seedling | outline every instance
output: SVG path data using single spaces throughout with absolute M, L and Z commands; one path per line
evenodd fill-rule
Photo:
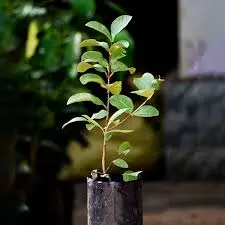
M 89 93 L 81 93 L 75 94 L 68 99 L 67 105 L 75 103 L 88 101 L 103 108 L 98 112 L 94 113 L 92 116 L 84 115 L 72 119 L 63 125 L 63 127 L 71 123 L 82 121 L 86 123 L 86 128 L 90 131 L 95 128 L 97 128 L 101 130 L 103 138 L 102 147 L 102 169 L 101 176 L 106 177 L 111 177 L 107 173 L 111 164 L 124 169 L 126 171 L 122 174 L 124 182 L 135 180 L 137 180 L 141 171 L 133 172 L 135 171 L 128 170 L 129 166 L 125 160 L 121 158 L 122 155 L 126 155 L 130 152 L 131 148 L 130 144 L 126 141 L 122 142 L 119 147 L 118 152 L 119 158 L 112 161 L 108 167 L 106 166 L 107 147 L 107 143 L 111 138 L 114 133 L 121 133 L 125 134 L 133 132 L 135 130 L 130 130 L 118 129 L 122 124 L 133 117 L 154 117 L 159 115 L 159 111 L 154 107 L 150 105 L 147 105 L 147 103 L 156 91 L 159 90 L 163 82 L 161 78 L 155 79 L 151 73 L 145 73 L 139 78 L 134 78 L 133 82 L 137 89 L 136 91 L 132 91 L 131 93 L 144 97 L 143 103 L 136 108 L 134 108 L 133 100 L 129 97 L 121 94 L 122 88 L 122 81 L 117 81 L 111 82 L 111 79 L 115 73 L 127 71 L 131 74 L 135 73 L 135 67 L 129 67 L 122 62 L 121 59 L 126 56 L 126 50 L 129 46 L 129 42 L 125 40 L 115 41 L 116 35 L 124 29 L 132 19 L 132 17 L 128 15 L 121 15 L 112 22 L 110 32 L 106 26 L 96 21 L 87 22 L 86 26 L 95 30 L 101 33 L 105 36 L 106 41 L 100 41 L 93 39 L 88 39 L 83 41 L 80 46 L 87 49 L 81 57 L 81 62 L 78 64 L 77 69 L 79 73 L 84 73 L 80 78 L 80 82 L 84 85 L 91 82 L 98 83 L 106 92 L 107 98 L 105 103 L 99 98 Z M 93 47 L 101 49 L 106 52 L 101 52 L 96 50 L 88 49 Z M 99 120 L 105 120 L 103 127 L 99 122 Z M 91 70 L 99 72 L 98 74 L 86 71 Z M 117 108 L 116 112 L 112 113 L 111 114 L 112 108 Z M 108 55 L 105 57 L 102 55 Z

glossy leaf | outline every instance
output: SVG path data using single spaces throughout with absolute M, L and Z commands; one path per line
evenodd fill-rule
M 123 109 L 128 108 L 128 112 L 132 112 L 134 107 L 133 103 L 131 99 L 131 98 L 128 97 L 124 95 L 115 95 L 111 96 L 109 100 L 111 105 L 117 108 L 118 109 Z
M 120 93 L 122 89 L 122 82 L 121 81 L 117 81 L 107 86 L 108 90 L 114 95 L 116 95 L 120 94 Z
M 135 71 L 135 68 L 133 67 L 129 68 L 123 63 L 119 61 L 116 61 L 111 64 L 111 69 L 112 73 L 125 71 L 129 71 L 132 75 Z
M 128 108 L 124 108 L 126 109 L 121 109 L 117 111 L 110 117 L 109 121 L 109 125 L 116 119 L 124 113 L 128 111 Z
M 105 25 L 102 24 L 96 21 L 91 21 L 87 23 L 86 22 L 86 26 L 95 30 L 103 34 L 111 41 L 112 37 L 111 39 L 111 35 L 109 31 L 105 26 Z
M 70 97 L 67 102 L 67 105 L 79 102 L 88 101 L 89 101 L 97 105 L 103 105 L 105 107 L 104 103 L 97 97 L 89 93 L 77 93 L 79 94 L 75 94 Z
M 154 80 L 154 76 L 150 73 L 145 73 L 141 76 L 143 77 L 138 78 L 134 78 L 133 82 L 136 87 L 140 90 L 144 90 L 150 88 L 152 88 L 152 84 Z
M 76 122 L 86 121 L 88 120 L 82 117 L 76 117 L 72 119 L 66 123 L 62 126 L 62 129 L 69 124 Z
M 88 39 L 86 40 L 85 40 L 80 43 L 80 47 L 93 47 L 97 46 L 95 47 L 99 46 L 105 48 L 107 50 L 109 47 L 108 43 L 104 42 L 100 42 L 94 39 Z
M 84 17 L 89 18 L 93 16 L 95 12 L 96 8 L 96 5 L 95 0 L 72 0 L 68 1 L 71 2 L 72 8 L 74 10 L 75 14 L 81 17 L 81 18 Z
M 124 168 L 128 168 L 128 166 L 127 162 L 120 158 L 117 159 L 112 161 L 114 165 L 118 166 L 116 167 Z
M 154 107 L 149 105 L 145 105 L 143 106 L 138 110 L 134 113 L 132 114 L 139 117 L 154 117 L 159 115 L 159 111 Z
M 85 52 L 81 57 L 81 60 L 87 62 L 98 62 L 103 59 L 103 56 L 101 52 L 95 51 L 89 51 Z
M 80 78 L 80 82 L 84 85 L 88 83 L 93 82 L 100 84 L 105 84 L 104 80 L 98 75 L 96 74 L 90 73 L 89 73 L 82 75 Z
M 125 141 L 121 143 L 119 147 L 118 153 L 120 154 L 118 155 L 124 154 L 122 155 L 127 155 L 130 151 L 130 147 L 131 147 L 129 142 Z
M 94 119 L 101 119 L 105 118 L 108 114 L 109 113 L 105 110 L 101 110 L 97 113 L 94 113 L 91 118 Z
M 80 62 L 77 67 L 77 71 L 81 73 L 85 72 L 89 69 L 93 67 L 92 65 L 86 62 Z
M 126 182 L 138 180 L 140 173 L 142 173 L 142 171 L 132 172 L 134 171 L 127 171 L 122 174 L 123 176 L 123 181 Z
M 112 40 L 114 40 L 115 36 L 122 30 L 126 27 L 132 18 L 132 16 L 127 15 L 123 15 L 121 16 L 120 16 L 113 21 L 111 25 L 111 30 Z

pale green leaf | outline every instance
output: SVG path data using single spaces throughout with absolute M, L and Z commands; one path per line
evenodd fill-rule
M 94 64 L 93 67 L 96 71 L 105 73 L 106 72 L 106 68 L 99 64 Z
M 88 122 L 98 127 L 102 130 L 102 128 L 100 124 L 87 115 L 81 115 L 85 118 L 86 118 Z
M 128 112 L 132 112 L 134 107 L 133 103 L 131 99 L 131 98 L 128 97 L 124 95 L 115 95 L 111 96 L 109 100 L 111 105 L 117 108 L 118 109 L 123 109 L 128 108 Z
M 106 133 L 104 139 L 105 137 L 105 141 L 109 141 L 112 137 L 112 134 Z
M 96 74 L 90 73 L 86 73 L 88 74 L 85 74 L 80 77 L 80 81 L 83 85 L 88 83 L 90 82 L 94 82 L 100 84 L 105 84 L 104 80 L 98 75 Z
M 117 81 L 109 85 L 106 85 L 107 89 L 114 95 L 116 95 L 120 94 L 120 93 L 122 89 L 122 82 L 121 81 Z
M 101 110 L 97 113 L 94 113 L 91 118 L 94 119 L 101 119 L 105 118 L 108 114 L 109 113 L 105 110 Z
M 123 108 L 125 109 L 120 109 L 113 114 L 110 118 L 109 121 L 109 125 L 116 119 L 124 113 L 128 111 L 130 109 L 126 108 Z
M 92 65 L 86 62 L 80 62 L 77 67 L 77 71 L 81 73 L 85 72 L 89 69 L 93 67 Z
M 109 51 L 110 51 L 110 62 L 112 63 L 118 60 L 119 59 L 120 59 L 126 56 L 125 54 L 126 52 L 122 47 L 117 44 L 113 44 L 115 45 L 112 45 Z
M 145 105 L 143 106 L 138 110 L 133 113 L 133 115 L 140 117 L 154 117 L 159 115 L 159 111 L 154 107 L 149 105 Z
M 131 147 L 129 142 L 125 141 L 121 143 L 119 147 L 118 153 L 120 154 L 118 155 L 124 154 L 122 155 L 127 155 L 130 151 L 130 149 Z
M 117 159 L 112 161 L 114 165 L 118 166 L 116 167 L 124 168 L 128 168 L 128 166 L 127 162 L 120 158 Z
M 89 51 L 85 52 L 81 57 L 81 60 L 85 62 L 98 62 L 103 59 L 103 56 L 101 52 L 95 51 Z
M 109 31 L 105 26 L 105 25 L 102 24 L 96 21 L 91 21 L 87 23 L 86 22 L 86 26 L 95 30 L 105 35 L 110 41 L 112 40 L 111 35 Z
M 156 90 L 160 90 L 164 82 L 164 79 L 162 79 L 158 78 L 160 79 L 155 79 L 152 83 L 152 87 L 156 89 Z
M 117 42 L 114 44 L 119 44 L 121 47 L 128 48 L 130 44 L 129 43 L 127 40 L 121 40 Z
M 62 126 L 62 129 L 66 126 L 71 123 L 84 121 L 88 121 L 84 118 L 82 117 L 76 117 L 72 119 L 66 123 Z
M 116 130 L 111 130 L 106 133 L 130 133 L 134 131 L 135 130 L 123 130 L 120 129 Z
M 97 97 L 89 93 L 77 93 L 79 94 L 75 94 L 70 97 L 67 102 L 67 105 L 72 104 L 78 102 L 89 101 L 97 105 L 104 105 L 102 106 L 106 107 L 102 101 Z
M 87 131 L 88 129 L 89 131 L 93 129 L 95 126 L 94 124 L 86 124 Z
M 103 59 L 99 60 L 99 64 L 105 68 L 108 68 L 108 61 L 106 59 L 102 58 Z
M 126 27 L 132 18 L 132 16 L 127 15 L 123 15 L 121 16 L 120 16 L 113 21 L 111 25 L 111 30 L 112 40 L 114 40 L 115 36 L 122 30 Z
M 97 47 L 99 46 L 105 48 L 107 51 L 109 47 L 108 43 L 104 42 L 100 42 L 94 39 L 88 39 L 86 40 L 85 40 L 80 43 L 80 47 L 93 47 L 97 46 Z
M 130 93 L 136 94 L 140 96 L 147 97 L 147 98 L 151 98 L 153 95 L 155 91 L 155 89 L 151 88 L 150 88 L 143 90 L 133 91 Z
M 152 88 L 152 84 L 154 80 L 154 76 L 150 73 L 145 73 L 141 76 L 143 77 L 138 78 L 134 78 L 133 82 L 136 87 L 140 90 L 144 90 L 150 88 Z
M 134 171 L 127 171 L 122 174 L 123 178 L 123 181 L 126 182 L 138 180 L 140 173 L 142 173 L 142 171 L 132 172 Z

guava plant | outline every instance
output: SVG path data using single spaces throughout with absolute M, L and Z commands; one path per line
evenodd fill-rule
M 67 105 L 79 102 L 89 101 L 98 106 L 103 107 L 100 111 L 93 114 L 92 116 L 84 115 L 72 119 L 63 125 L 63 127 L 71 123 L 81 121 L 86 122 L 86 127 L 89 131 L 96 127 L 101 130 L 103 136 L 102 151 L 102 172 L 100 172 L 100 176 L 111 178 L 107 172 L 112 163 L 113 164 L 125 170 L 123 174 L 123 181 L 129 181 L 136 180 L 141 172 L 141 171 L 133 172 L 135 171 L 128 170 L 129 166 L 125 160 L 121 158 L 121 155 L 127 155 L 130 151 L 130 144 L 126 141 L 122 142 L 119 147 L 118 152 L 119 158 L 115 159 L 107 167 L 106 163 L 107 143 L 111 138 L 114 133 L 129 133 L 135 131 L 133 130 L 118 129 L 122 124 L 133 117 L 153 117 L 159 115 L 159 111 L 154 107 L 146 104 L 153 95 L 155 91 L 159 90 L 162 84 L 163 80 L 159 78 L 155 79 L 151 73 L 145 73 L 139 78 L 134 78 L 133 82 L 137 89 L 136 91 L 132 91 L 131 93 L 144 97 L 143 103 L 135 109 L 131 98 L 121 94 L 122 88 L 122 81 L 116 81 L 112 82 L 111 79 L 116 72 L 129 71 L 132 75 L 135 71 L 135 68 L 126 66 L 121 60 L 122 58 L 126 56 L 126 50 L 129 46 L 129 42 L 124 40 L 118 41 L 114 41 L 116 35 L 122 31 L 128 24 L 131 21 L 132 17 L 128 15 L 122 15 L 114 20 L 111 25 L 111 33 L 106 26 L 96 21 L 87 22 L 86 26 L 95 30 L 101 33 L 105 36 L 106 41 L 100 41 L 93 39 L 88 39 L 81 42 L 80 46 L 88 49 L 81 57 L 81 61 L 77 67 L 78 72 L 84 74 L 80 76 L 80 82 L 84 85 L 90 82 L 98 83 L 100 86 L 106 90 L 106 101 L 104 101 L 90 93 L 78 93 L 71 96 L 68 100 Z M 105 119 L 104 126 L 98 121 Z M 103 51 L 99 51 L 93 50 L 93 46 Z M 100 74 L 92 72 L 85 73 L 89 70 L 96 71 Z M 116 108 L 115 112 L 111 113 L 112 108 Z

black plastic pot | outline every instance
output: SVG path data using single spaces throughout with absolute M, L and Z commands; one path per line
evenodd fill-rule
M 130 182 L 116 181 L 109 182 L 105 181 L 98 181 L 87 177 L 88 206 L 87 204 L 88 214 L 88 225 L 143 225 L 142 196 L 142 184 L 140 180 Z

